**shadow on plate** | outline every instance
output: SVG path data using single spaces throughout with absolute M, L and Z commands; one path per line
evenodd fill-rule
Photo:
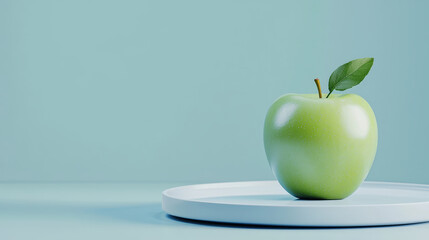
M 420 225 L 425 223 L 404 224 L 394 225 L 368 226 L 346 227 L 313 227 L 291 226 L 280 226 L 262 225 L 244 224 L 226 223 L 207 221 L 195 220 L 178 217 L 166 214 L 162 209 L 160 203 L 152 203 L 148 204 L 144 204 L 132 206 L 127 206 L 99 209 L 98 213 L 108 217 L 123 221 L 138 223 L 162 225 L 180 225 L 199 226 L 221 228 L 232 228 L 255 229 L 286 229 L 323 230 L 346 229 L 373 228 L 378 228 L 397 227 L 413 225 Z
M 392 225 L 366 226 L 356 226 L 334 227 L 320 227 L 298 226 L 280 226 L 264 225 L 248 224 L 226 223 L 207 221 L 187 219 L 170 215 L 167 214 L 167 217 L 173 220 L 186 223 L 199 225 L 213 227 L 236 228 L 260 229 L 294 229 L 299 230 L 297 229 L 306 230 L 326 230 L 345 229 L 349 229 L 372 228 L 382 228 L 397 227 L 415 225 L 419 225 L 426 224 L 429 222 L 417 223 L 402 224 Z

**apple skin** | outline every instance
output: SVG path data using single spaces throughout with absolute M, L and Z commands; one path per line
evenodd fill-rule
M 359 186 L 367 176 L 372 165 L 377 150 L 378 133 L 375 115 L 369 104 L 360 96 L 353 94 L 332 94 L 328 97 L 319 98 L 317 94 L 286 94 L 277 99 L 269 109 L 265 119 L 264 134 L 264 141 L 265 151 L 271 168 L 278 181 L 286 191 L 298 198 L 305 199 L 342 199 L 352 194 Z

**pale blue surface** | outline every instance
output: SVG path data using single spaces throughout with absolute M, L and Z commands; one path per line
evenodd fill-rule
M 98 184 L 92 183 L 46 184 L 34 184 L 0 184 L 0 239 L 41 239 L 46 240 L 55 239 L 119 239 L 123 240 L 132 239 L 258 239 L 327 239 L 331 240 L 342 239 L 411 239 L 415 240 L 426 239 L 429 233 L 429 223 L 388 227 L 350 228 L 282 228 L 230 225 L 178 220 L 167 216 L 161 209 L 160 201 L 161 191 L 167 188 L 177 186 L 177 184 L 111 183 Z
M 429 108 L 425 105 L 429 87 L 426 68 L 429 57 L 428 1 L 201 1 L 197 0 L 133 1 L 57 1 L 1 0 L 0 8 L 0 180 L 12 181 L 27 180 L 45 181 L 90 180 L 194 181 L 199 182 L 272 179 L 262 144 L 263 121 L 268 107 L 278 97 L 287 92 L 316 93 L 313 78 L 319 77 L 326 93 L 328 76 L 340 64 L 357 57 L 375 57 L 374 68 L 361 85 L 349 91 L 361 95 L 372 105 L 379 123 L 379 148 L 369 180 L 397 181 L 429 183 L 427 151 Z M 231 234 L 243 229 L 227 229 Z M 369 232 L 385 231 L 370 228 Z M 215 229 L 207 226 L 210 233 Z

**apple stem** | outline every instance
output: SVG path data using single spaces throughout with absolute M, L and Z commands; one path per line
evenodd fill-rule
M 319 98 L 322 98 L 322 94 L 319 80 L 317 77 L 316 79 L 314 79 L 315 82 L 317 86 L 318 90 Z
M 326 98 L 328 98 L 333 91 L 333 90 L 329 92 Z

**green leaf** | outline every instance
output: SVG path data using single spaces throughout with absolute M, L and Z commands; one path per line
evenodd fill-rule
M 359 59 L 356 59 L 344 64 L 336 69 L 331 75 L 329 81 L 329 92 L 328 97 L 333 90 L 343 91 L 359 84 L 363 80 L 370 70 L 373 64 L 374 58 L 363 58 Z

